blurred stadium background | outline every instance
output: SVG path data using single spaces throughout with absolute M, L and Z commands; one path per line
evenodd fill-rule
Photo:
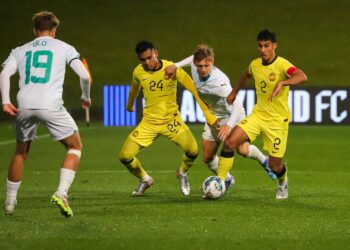
M 349 85 L 347 69 L 350 64 L 349 14 L 350 2 L 345 0 L 304 0 L 280 1 L 276 0 L 264 1 L 257 0 L 239 1 L 220 0 L 166 1 L 160 0 L 146 1 L 142 0 L 124 1 L 100 1 L 94 0 L 76 1 L 36 1 L 15 0 L 1 2 L 0 13 L 1 18 L 0 29 L 2 31 L 0 51 L 0 61 L 3 62 L 7 57 L 11 49 L 33 39 L 31 18 L 34 13 L 43 10 L 53 11 L 60 18 L 61 24 L 56 37 L 75 46 L 82 56 L 87 58 L 94 81 L 92 88 L 93 105 L 92 110 L 92 119 L 102 121 L 103 96 L 102 89 L 103 84 L 128 84 L 131 78 L 132 70 L 138 63 L 134 50 L 135 44 L 142 39 L 148 39 L 154 42 L 159 50 L 160 58 L 176 61 L 190 54 L 197 44 L 203 42 L 207 43 L 215 49 L 216 63 L 234 82 L 251 60 L 257 56 L 256 35 L 261 29 L 270 28 L 277 33 L 278 45 L 278 54 L 288 59 L 307 73 L 309 80 L 304 87 L 336 87 Z M 67 69 L 64 96 L 67 108 L 72 112 L 74 117 L 82 117 L 83 112 L 79 110 L 80 104 L 79 99 L 80 93 L 78 79 L 70 69 Z M 12 78 L 12 89 L 17 88 L 17 76 Z M 15 101 L 15 91 L 12 91 L 12 100 Z M 5 119 L 4 113 L 0 118 Z

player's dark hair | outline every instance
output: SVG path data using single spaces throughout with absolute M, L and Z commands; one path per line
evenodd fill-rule
M 196 48 L 195 52 L 194 53 L 194 61 L 197 62 L 201 61 L 207 58 L 214 59 L 214 50 L 206 44 L 199 44 Z
M 60 23 L 58 18 L 51 12 L 47 11 L 41 11 L 43 12 L 36 13 L 33 17 L 34 29 L 38 31 L 52 30 L 58 27 Z
M 136 46 L 135 51 L 138 55 L 144 52 L 149 49 L 153 49 L 155 48 L 152 42 L 143 40 L 143 41 L 138 42 L 138 44 Z
M 276 34 L 272 31 L 270 29 L 266 29 L 264 30 L 263 30 L 259 33 L 257 37 L 257 41 L 273 41 L 271 42 L 276 43 Z

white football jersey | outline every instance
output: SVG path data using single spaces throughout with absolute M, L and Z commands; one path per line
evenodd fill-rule
M 245 116 L 245 111 L 241 102 L 237 96 L 235 102 L 231 105 L 227 104 L 226 98 L 232 90 L 231 84 L 229 79 L 221 70 L 214 66 L 212 67 L 212 71 L 207 79 L 203 79 L 201 80 L 196 67 L 193 62 L 191 65 L 191 74 L 200 97 L 208 106 L 210 111 L 217 117 L 222 119 L 227 122 L 231 119 L 231 127 L 241 119 L 242 115 Z M 234 109 L 234 105 L 236 105 L 236 109 Z M 237 114 L 233 114 L 234 111 Z
M 48 36 L 40 37 L 20 47 L 14 48 L 2 66 L 6 65 L 12 67 L 18 71 L 19 75 L 19 91 L 17 95 L 17 100 L 19 109 L 38 109 L 59 110 L 63 108 L 63 101 L 62 96 L 66 65 L 80 56 L 74 47 L 66 43 Z

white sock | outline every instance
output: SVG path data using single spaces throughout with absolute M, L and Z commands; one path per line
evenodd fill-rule
M 21 182 L 22 181 L 16 182 L 9 181 L 7 178 L 7 196 L 8 198 L 16 200 L 17 192 L 20 186 Z
M 75 177 L 75 171 L 65 168 L 61 168 L 60 173 L 60 181 L 59 185 L 58 190 L 59 193 L 64 196 L 68 196 L 67 194 L 70 187 Z
M 215 174 L 217 174 L 218 164 L 219 158 L 216 154 L 214 158 L 211 162 L 207 163 L 208 166 L 211 171 Z
M 254 159 L 255 159 L 261 163 L 262 164 L 263 164 L 267 157 L 254 145 L 249 145 L 249 151 L 247 157 Z

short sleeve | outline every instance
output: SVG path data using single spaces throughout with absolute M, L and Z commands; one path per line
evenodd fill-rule
M 252 72 L 251 67 L 253 62 L 251 62 L 248 67 L 248 72 L 251 76 L 252 74 Z
M 139 84 L 140 82 L 139 78 L 137 77 L 138 67 L 136 67 L 133 72 L 132 76 L 132 80 L 134 83 L 135 84 Z
M 281 65 L 282 69 L 282 70 L 287 77 L 290 77 L 292 73 L 296 70 L 296 67 L 287 60 L 284 60 Z
M 80 57 L 80 55 L 73 46 L 68 45 L 67 52 L 67 64 L 69 65 L 71 62 L 72 61 L 75 59 L 79 59 Z

